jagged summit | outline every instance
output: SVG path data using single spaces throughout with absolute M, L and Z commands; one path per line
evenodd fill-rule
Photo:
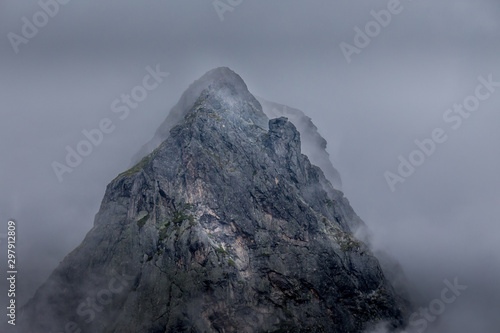
M 326 177 L 336 189 L 342 189 L 342 182 L 339 172 L 335 169 L 330 160 L 330 156 L 326 150 L 327 144 L 326 140 L 319 134 L 317 127 L 313 123 L 311 118 L 305 115 L 303 111 L 281 104 L 265 100 L 263 97 L 257 97 L 264 111 L 269 118 L 286 117 L 297 127 L 297 129 L 301 134 L 302 152 L 309 157 L 311 163 L 320 167 L 324 173 Z
M 297 128 L 302 136 L 302 151 L 309 157 L 313 164 L 317 165 L 324 171 L 327 178 L 333 185 L 336 189 L 341 189 L 341 180 L 340 175 L 331 163 L 329 155 L 326 150 L 326 140 L 319 134 L 317 129 L 310 119 L 300 110 L 266 100 L 260 97 L 256 98 L 251 94 L 242 78 L 232 70 L 226 67 L 219 67 L 209 71 L 200 78 L 191 84 L 188 88 L 182 95 L 178 102 L 170 111 L 167 118 L 160 126 L 151 140 L 147 143 L 136 153 L 132 159 L 132 165 L 137 164 L 143 157 L 147 155 L 160 145 L 168 136 L 171 128 L 180 123 L 186 114 L 200 97 L 202 91 L 208 89 L 211 85 L 211 93 L 218 92 L 220 87 L 226 87 L 226 89 L 232 90 L 232 95 L 240 95 L 244 98 L 251 100 L 256 109 L 261 108 L 268 118 L 273 118 L 283 116 L 287 117 Z M 267 127 L 267 119 L 263 117 L 260 121 L 256 121 L 260 126 Z
M 177 104 L 172 108 L 164 122 L 160 125 L 152 139 L 147 143 L 136 153 L 132 159 L 132 165 L 136 164 L 145 156 L 151 152 L 156 148 L 168 137 L 170 129 L 181 122 L 188 112 L 199 98 L 201 94 L 204 90 L 209 89 L 212 93 L 216 92 L 221 100 L 225 99 L 228 103 L 232 101 L 234 96 L 239 95 L 243 98 L 250 99 L 257 109 L 259 102 L 250 93 L 245 83 L 240 76 L 230 69 L 226 67 L 219 67 L 209 71 L 200 78 L 191 84 L 188 88 L 182 95 Z M 264 119 L 259 124 L 267 127 L 267 125 Z
M 319 167 L 313 165 L 301 150 L 301 134 L 287 118 L 281 117 L 269 120 L 242 80 L 226 67 L 208 73 L 190 87 L 169 115 L 171 122 L 161 126 L 169 132 L 157 137 L 161 142 L 134 167 L 119 175 L 108 185 L 93 227 L 81 245 L 68 255 L 22 310 L 23 316 L 19 321 L 31 333 L 62 332 L 69 324 L 73 331 L 122 333 L 127 332 L 175 333 L 180 332 L 361 332 L 381 320 L 389 322 L 392 327 L 401 327 L 405 321 L 405 304 L 386 279 L 377 260 L 365 244 L 353 236 L 353 230 L 363 224 L 341 192 L 333 187 Z

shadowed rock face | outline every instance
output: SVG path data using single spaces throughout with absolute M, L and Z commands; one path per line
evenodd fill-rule
M 93 227 L 81 245 L 69 254 L 24 308 L 19 323 L 31 323 L 25 332 L 64 332 L 67 326 L 73 327 L 69 332 L 146 332 L 361 332 L 366 326 L 384 319 L 397 328 L 404 323 L 404 305 L 385 278 L 376 259 L 365 244 L 354 238 L 351 231 L 363 223 L 356 215 L 341 192 L 333 188 L 320 169 L 312 164 L 301 152 L 300 134 L 286 118 L 268 120 L 259 103 L 248 91 L 241 78 L 225 67 L 210 72 L 202 78 L 203 84 L 194 102 L 186 102 L 188 110 L 181 110 L 178 125 L 172 126 L 166 139 L 152 152 L 131 169 L 121 174 L 109 184 Z M 190 100 L 196 94 L 189 91 Z
M 286 117 L 295 125 L 301 136 L 301 147 L 302 153 L 308 156 L 311 163 L 321 168 L 327 179 L 335 188 L 340 190 L 342 186 L 341 178 L 339 173 L 333 166 L 330 160 L 330 156 L 326 150 L 327 142 L 319 133 L 317 128 L 309 117 L 305 115 L 303 111 L 281 104 L 268 101 L 262 98 L 258 98 L 258 99 L 262 106 L 264 113 L 270 118 L 277 118 L 282 116 Z
M 320 166 L 326 177 L 335 188 L 340 190 L 342 186 L 340 175 L 331 163 L 329 155 L 326 150 L 327 142 L 319 133 L 317 128 L 309 117 L 305 115 L 303 111 L 284 105 L 273 102 L 257 97 L 257 99 L 262 107 L 262 111 L 266 114 L 268 118 L 278 118 L 282 116 L 286 117 L 294 124 L 301 135 L 301 149 L 303 154 L 307 155 L 313 165 Z M 152 139 L 143 146 L 132 158 L 132 166 L 136 164 L 144 157 L 150 153 L 160 145 L 169 135 L 170 129 L 174 126 L 180 123 L 187 113 L 192 107 L 198 98 L 201 92 L 205 89 L 215 80 L 223 79 L 239 89 L 243 93 L 248 94 L 246 86 L 241 78 L 227 68 L 218 68 L 210 71 L 192 84 L 182 95 L 179 101 L 171 110 L 168 116 L 158 129 Z M 261 126 L 267 128 L 267 122 Z

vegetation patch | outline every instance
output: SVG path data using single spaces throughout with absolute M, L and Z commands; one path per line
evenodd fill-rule
M 167 219 L 164 223 L 159 229 L 159 237 L 161 241 L 167 238 L 169 233 L 169 228 L 171 225 L 175 225 L 177 234 L 181 234 L 180 233 L 182 221 L 188 220 L 190 226 L 196 225 L 195 219 L 193 215 L 189 214 L 188 215 L 188 211 L 192 209 L 192 205 L 188 203 L 182 205 L 180 209 L 174 211 L 171 218 Z
M 351 234 L 344 232 L 337 228 L 334 229 L 336 229 L 336 233 L 334 234 L 334 238 L 336 242 L 340 245 L 340 247 L 343 252 L 347 252 L 355 250 L 358 250 L 361 245 L 359 241 L 354 238 Z
M 185 208 L 191 206 L 186 206 L 190 204 L 186 204 L 182 210 L 176 211 L 174 213 L 172 218 L 172 222 L 175 224 L 179 224 L 181 223 L 185 220 L 189 220 L 191 222 L 189 223 L 194 223 L 194 216 L 189 214 L 186 214 L 185 211 L 191 208 Z
M 141 161 L 139 162 L 134 166 L 128 170 L 121 173 L 114 179 L 116 179 L 122 176 L 122 175 L 129 176 L 134 174 L 144 169 L 146 166 L 150 164 L 150 163 L 157 154 L 157 151 L 159 147 L 158 148 L 148 155 L 141 159 Z
M 220 246 L 216 248 L 215 247 L 215 251 L 218 253 L 220 253 L 224 255 L 225 257 L 225 255 L 229 255 L 229 252 L 226 250 L 221 246 Z
M 159 231 L 159 239 L 162 241 L 168 237 L 168 230 L 170 226 L 171 222 L 167 220 L 160 228 Z
M 145 224 L 149 218 L 149 213 L 143 211 L 141 212 L 140 212 L 138 217 L 137 224 L 140 227 L 138 228 L 142 228 Z

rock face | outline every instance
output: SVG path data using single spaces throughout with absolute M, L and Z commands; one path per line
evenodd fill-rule
M 201 80 L 205 88 L 195 87 L 184 94 L 174 116 L 178 121 L 160 145 L 131 169 L 119 175 L 108 186 L 93 228 L 80 246 L 68 255 L 24 308 L 20 323 L 30 323 L 25 332 L 173 332 L 362 332 L 367 326 L 382 320 L 390 322 L 394 328 L 406 322 L 404 304 L 385 278 L 377 260 L 363 243 L 353 237 L 352 231 L 363 223 L 356 215 L 341 192 L 333 188 L 320 169 L 312 164 L 301 152 L 300 134 L 292 123 L 283 117 L 269 120 L 240 77 L 225 67 L 208 72 Z
M 330 160 L 330 156 L 326 150 L 327 142 L 319 133 L 317 128 L 312 121 L 310 117 L 306 116 L 303 111 L 281 104 L 268 101 L 262 98 L 258 97 L 260 103 L 265 114 L 270 118 L 286 117 L 289 121 L 295 125 L 301 136 L 301 150 L 309 159 L 311 163 L 319 167 L 323 172 L 325 176 L 336 189 L 341 189 L 342 184 L 339 172 L 333 166 Z
M 279 103 L 271 102 L 259 97 L 256 97 L 262 107 L 262 111 L 266 114 L 268 118 L 278 118 L 282 116 L 287 117 L 289 121 L 293 123 L 301 135 L 301 150 L 303 154 L 307 155 L 312 164 L 320 167 L 331 184 L 337 189 L 341 189 L 342 184 L 339 172 L 333 167 L 326 149 L 327 142 L 318 132 L 317 128 L 309 117 L 305 115 L 302 111 Z M 146 156 L 159 146 L 162 142 L 168 138 L 170 129 L 181 121 L 194 104 L 203 90 L 207 88 L 215 80 L 223 77 L 227 80 L 232 80 L 232 72 L 221 69 L 217 69 L 211 71 L 196 81 L 184 92 L 179 101 L 172 109 L 166 119 L 157 130 L 153 138 L 148 142 L 136 153 L 132 159 L 132 166 L 137 164 L 142 158 Z M 267 123 L 262 125 L 267 129 Z

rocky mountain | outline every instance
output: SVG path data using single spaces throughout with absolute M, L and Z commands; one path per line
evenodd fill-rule
M 151 147 L 159 145 L 130 169 L 119 175 L 108 185 L 93 227 L 80 246 L 68 255 L 22 310 L 19 323 L 25 325 L 24 332 L 107 332 L 111 333 L 140 332 L 363 332 L 368 326 L 385 320 L 393 327 L 401 327 L 405 322 L 405 303 L 394 291 L 369 248 L 352 234 L 363 224 L 343 195 L 302 152 L 301 135 L 292 122 L 283 117 L 269 120 L 258 101 L 248 90 L 242 79 L 228 68 L 218 68 L 207 73 L 187 90 L 158 131 L 153 142 L 136 156 L 140 156 Z M 320 140 L 320 150 L 326 147 Z
M 311 163 L 319 167 L 323 172 L 325 176 L 336 189 L 341 189 L 342 185 L 340 174 L 333 166 L 326 148 L 328 143 L 319 133 L 311 118 L 306 115 L 301 110 L 277 103 L 268 101 L 260 97 L 256 97 L 260 103 L 264 112 L 270 119 L 274 118 L 285 117 L 295 126 L 301 137 L 301 152 L 308 157 Z
M 281 104 L 265 100 L 264 98 L 256 97 L 262 107 L 262 111 L 266 114 L 268 118 L 277 118 L 284 116 L 295 125 L 301 136 L 301 150 L 303 154 L 307 155 L 312 164 L 320 167 L 331 184 L 337 189 L 341 189 L 341 180 L 339 172 L 334 168 L 330 160 L 329 154 L 326 150 L 327 142 L 319 133 L 317 128 L 312 121 L 310 117 L 306 116 L 303 111 Z M 162 142 L 168 138 L 171 128 L 179 123 L 194 104 L 203 90 L 207 88 L 213 81 L 216 70 L 208 73 L 193 83 L 183 94 L 177 104 L 173 107 L 165 120 L 158 128 L 153 138 L 142 147 L 132 158 L 132 166 L 136 164 L 144 157 L 150 153 L 159 146 Z M 219 71 L 218 75 L 225 75 Z M 267 128 L 267 122 L 264 127 Z

